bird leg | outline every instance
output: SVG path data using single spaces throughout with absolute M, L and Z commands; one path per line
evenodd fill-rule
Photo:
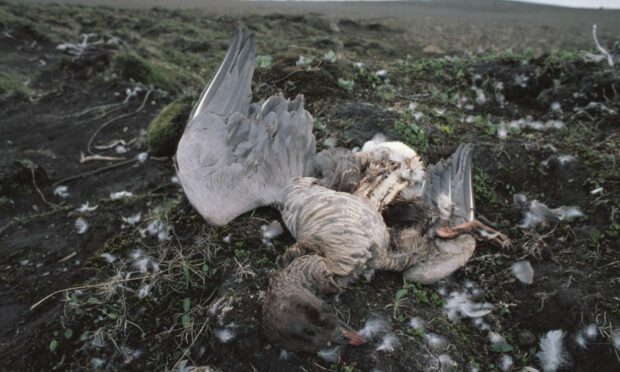
M 447 226 L 436 229 L 436 234 L 439 238 L 446 239 L 453 239 L 462 234 L 470 234 L 481 240 L 487 241 L 494 245 L 504 248 L 510 246 L 510 239 L 504 234 L 488 226 L 477 220 L 474 220 L 452 227 Z

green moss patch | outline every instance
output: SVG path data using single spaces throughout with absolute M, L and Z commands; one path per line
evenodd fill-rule
M 172 156 L 176 151 L 177 145 L 183 133 L 191 108 L 190 100 L 187 97 L 173 102 L 166 106 L 161 111 L 150 123 L 147 130 L 147 141 L 150 153 L 156 156 Z

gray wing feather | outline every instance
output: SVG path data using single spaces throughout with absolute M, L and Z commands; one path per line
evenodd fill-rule
M 425 190 L 424 195 L 426 203 L 437 209 L 442 201 L 438 200 L 442 197 L 448 196 L 452 206 L 452 212 L 449 220 L 453 224 L 460 224 L 474 219 L 474 203 L 472 185 L 472 160 L 473 146 L 470 144 L 461 144 L 451 157 L 427 168 Z
M 256 46 L 254 34 L 240 27 L 235 33 L 231 41 L 227 54 L 211 82 L 207 85 L 193 109 L 189 118 L 189 123 L 202 112 L 210 112 L 225 117 L 231 116 L 235 111 L 247 116 L 252 96 L 251 86 L 255 60 L 255 50 Z
M 235 33 L 228 52 L 217 73 L 203 93 L 192 113 L 188 124 L 178 146 L 176 158 L 178 175 L 188 200 L 209 223 L 216 225 L 224 225 L 239 215 L 255 208 L 281 202 L 286 187 L 293 178 L 308 175 L 312 170 L 315 151 L 315 141 L 312 131 L 312 116 L 304 109 L 303 96 L 298 96 L 292 103 L 281 96 L 273 96 L 261 104 L 251 104 L 251 86 L 255 55 L 255 43 L 253 34 L 240 30 Z

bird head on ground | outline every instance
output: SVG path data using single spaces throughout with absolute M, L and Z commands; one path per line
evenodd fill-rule
M 322 264 L 322 258 L 315 255 L 305 255 L 294 260 L 285 268 L 270 276 L 268 288 L 263 309 L 263 323 L 266 335 L 277 345 L 288 351 L 316 352 L 324 348 L 338 344 L 347 344 L 357 346 L 364 343 L 364 339 L 338 319 L 330 306 L 314 293 L 333 293 L 338 291 L 337 287 L 331 279 L 331 275 L 327 274 Z
M 264 311 L 264 325 L 267 335 L 273 342 L 287 351 L 306 352 L 316 352 L 324 348 L 339 344 L 343 345 L 347 344 L 357 346 L 363 344 L 364 339 L 340 321 L 327 304 L 309 291 L 301 288 L 291 288 L 287 295 L 276 297 Z

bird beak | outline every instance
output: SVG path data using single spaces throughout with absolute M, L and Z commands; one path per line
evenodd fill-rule
M 344 342 L 341 343 L 343 343 L 355 346 L 359 346 L 364 344 L 365 340 L 357 333 L 344 324 L 341 324 L 340 329 L 340 337 L 341 335 Z

